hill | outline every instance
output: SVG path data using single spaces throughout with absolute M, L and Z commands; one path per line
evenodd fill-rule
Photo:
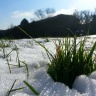
M 64 37 L 70 35 L 68 36 L 73 36 L 73 34 L 81 35 L 79 34 L 81 33 L 76 33 L 77 30 L 81 30 L 82 29 L 82 25 L 79 24 L 79 18 L 78 20 L 75 16 L 71 15 L 61 15 L 63 14 L 52 17 L 37 21 L 34 21 L 30 23 L 28 22 L 24 19 L 21 21 L 20 25 L 16 26 L 13 28 L 5 30 L 0 30 L 0 38 L 3 37 L 7 37 L 19 39 L 17 38 L 28 38 L 28 36 L 27 36 L 22 32 L 20 32 L 22 31 L 18 29 L 18 26 L 22 28 L 23 29 L 34 38 L 41 37 Z M 67 30 L 69 29 L 72 31 Z

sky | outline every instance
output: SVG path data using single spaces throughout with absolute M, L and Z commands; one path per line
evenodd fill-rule
M 22 19 L 26 18 L 30 23 L 31 21 L 34 17 L 34 11 L 39 10 L 37 9 L 41 9 L 43 10 L 47 8 L 54 8 L 56 11 L 55 15 L 56 13 L 56 15 L 61 14 L 72 14 L 76 9 L 79 10 L 87 10 L 94 11 L 96 7 L 96 0 L 0 0 L 0 30 L 2 29 L 6 29 L 10 28 L 11 25 L 19 25 L 22 20 Z

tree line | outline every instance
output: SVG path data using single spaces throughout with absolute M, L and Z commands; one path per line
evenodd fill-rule
M 0 30 L 0 38 L 1 38 L 5 37 L 18 39 L 19 38 L 27 38 L 29 37 L 18 29 L 18 26 L 22 28 L 23 29 L 34 38 L 41 37 L 59 37 L 74 36 L 76 34 L 77 36 L 86 35 L 87 33 L 90 35 L 95 34 L 96 34 L 96 30 L 95 26 L 96 22 L 96 9 L 94 13 L 93 13 L 88 10 L 79 11 L 75 10 L 75 12 L 71 15 L 66 15 L 62 14 L 55 16 L 53 16 L 56 11 L 54 10 L 56 9 L 50 8 L 46 8 L 45 10 L 41 10 L 41 9 L 35 11 L 34 13 L 35 15 L 38 19 L 39 20 L 36 20 L 33 18 L 31 23 L 30 24 L 26 18 L 25 18 L 21 21 L 20 25 L 16 26 L 10 25 L 13 27 L 6 30 Z M 90 32 L 88 33 L 88 31 L 90 28 Z

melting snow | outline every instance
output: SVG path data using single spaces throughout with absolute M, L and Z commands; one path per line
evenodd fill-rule
M 46 69 L 47 71 L 47 65 L 49 62 L 49 60 L 45 51 L 45 50 L 31 39 L 21 39 L 17 40 L 13 40 L 13 44 L 9 47 L 5 49 L 6 51 L 6 53 L 8 53 L 13 49 L 15 45 L 18 47 L 18 54 L 20 61 L 24 62 L 27 64 L 28 64 L 29 73 L 29 77 L 27 79 L 26 67 L 24 67 L 18 68 L 18 63 L 16 51 L 15 49 L 13 50 L 8 58 L 9 62 L 11 68 L 11 72 L 10 74 L 9 69 L 6 58 L 3 58 L 2 48 L 0 52 L 0 96 L 5 96 L 7 92 L 11 87 L 14 81 L 16 80 L 16 82 L 14 85 L 13 89 L 19 88 L 21 87 L 25 87 L 24 89 L 11 92 L 10 96 L 35 96 L 33 92 L 23 83 L 24 80 L 30 83 L 40 94 L 40 96 L 96 96 L 96 72 L 94 72 L 88 77 L 84 75 L 79 76 L 75 79 L 72 90 L 71 88 L 70 90 L 69 87 L 62 83 L 58 82 L 54 82 L 51 77 L 47 74 Z M 48 50 L 53 54 L 55 53 L 55 47 L 52 38 L 49 38 L 49 42 L 48 43 L 46 39 L 37 38 L 36 40 L 45 45 Z M 89 41 L 91 41 L 86 44 L 90 47 L 90 42 L 96 41 L 96 37 L 94 36 L 92 36 L 88 38 Z M 24 66 L 23 62 L 21 65 Z M 55 41 L 55 38 L 54 39 Z

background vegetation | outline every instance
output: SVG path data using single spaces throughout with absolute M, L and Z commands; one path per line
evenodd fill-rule
M 89 35 L 95 34 L 96 28 L 95 30 L 96 20 L 96 9 L 94 13 L 91 12 L 87 10 L 81 11 L 74 10 L 76 11 L 72 14 L 74 15 L 65 15 L 63 14 L 55 16 L 54 17 L 55 9 L 51 8 L 46 8 L 45 10 L 39 9 L 34 12 L 35 17 L 37 18 L 36 21 L 33 17 L 31 20 L 32 22 L 29 23 L 27 19 L 24 18 L 21 22 L 20 25 L 16 26 L 15 26 L 11 24 L 10 28 L 9 28 L 6 30 L 0 30 L 0 38 L 2 38 L 6 37 L 18 39 L 19 38 L 30 38 L 28 37 L 18 29 L 18 26 L 25 30 L 29 35 L 30 33 L 31 37 L 35 38 L 40 37 L 60 37 L 73 36 L 75 34 L 78 36 L 86 35 L 88 31 L 89 27 L 90 29 Z M 73 33 L 71 33 L 68 29 L 68 28 L 72 30 Z

